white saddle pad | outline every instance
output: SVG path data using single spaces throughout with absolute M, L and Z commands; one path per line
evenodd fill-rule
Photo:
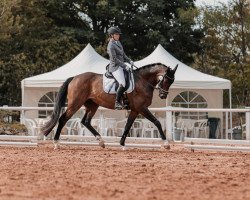
M 116 85 L 115 83 L 115 79 L 111 78 L 107 78 L 104 73 L 103 76 L 103 88 L 106 93 L 112 94 L 116 94 L 115 85 Z M 130 73 L 130 85 L 128 89 L 126 91 L 127 93 L 131 93 L 134 89 L 134 78 L 133 73 Z

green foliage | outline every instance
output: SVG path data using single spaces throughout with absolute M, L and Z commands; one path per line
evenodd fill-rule
M 21 80 L 25 78 L 52 70 L 64 64 L 70 60 L 86 45 L 87 41 L 78 41 L 76 31 L 74 27 L 68 26 L 58 26 L 56 20 L 48 16 L 49 14 L 47 7 L 46 1 L 40 1 L 36 0 L 30 1 L 23 0 L 17 1 L 5 1 L 9 3 L 9 10 L 7 10 L 4 16 L 4 23 L 0 25 L 2 31 L 0 37 L 1 46 L 0 49 L 0 62 L 1 66 L 0 71 L 0 94 L 0 104 L 16 105 L 20 105 L 21 95 Z
M 250 6 L 246 0 L 236 0 L 227 5 L 223 4 L 216 7 L 205 7 L 201 9 L 202 16 L 200 24 L 205 29 L 205 36 L 202 41 L 203 49 L 201 56 L 197 56 L 196 64 L 201 71 L 231 80 L 232 84 L 232 91 L 233 103 L 235 107 L 244 106 L 250 106 L 250 59 L 249 50 L 250 18 Z
M 4 110 L 0 110 L 0 123 L 6 121 L 4 120 L 9 121 L 9 117 L 11 117 L 12 122 L 15 121 L 21 121 L 19 120 L 20 116 L 20 112 L 16 111 L 10 111 Z
M 186 11 L 190 8 L 194 8 L 193 0 L 185 1 L 172 1 L 170 2 L 162 0 L 158 1 L 142 0 L 129 1 L 127 0 L 97 0 L 93 1 L 85 0 L 77 0 L 73 1 L 67 1 L 70 8 L 82 14 L 82 18 L 86 24 L 85 31 L 88 35 L 88 39 L 96 48 L 98 52 L 104 56 L 107 56 L 106 52 L 107 38 L 106 32 L 109 27 L 113 25 L 119 26 L 123 33 L 122 40 L 127 54 L 134 59 L 139 59 L 147 55 L 160 43 L 177 57 L 187 63 L 187 64 L 193 62 L 192 53 L 197 51 L 199 48 L 199 39 L 201 38 L 201 34 L 197 34 L 198 30 L 193 30 L 194 19 L 182 20 L 179 15 L 179 11 L 182 10 L 182 12 Z M 56 8 L 58 6 L 54 0 Z M 192 36 L 196 34 L 196 38 Z
M 107 40 L 106 30 L 113 25 L 118 25 L 122 30 L 123 34 L 122 39 L 126 52 L 132 59 L 136 60 L 146 56 L 160 43 L 169 51 L 179 59 L 188 64 L 193 62 L 193 54 L 199 52 L 200 47 L 199 43 L 202 36 L 201 31 L 194 26 L 194 16 L 188 15 L 191 9 L 195 10 L 194 5 L 194 0 L 165 1 L 137 0 L 132 1 L 124 0 L 49 0 L 5 0 L 0 2 L 0 8 L 6 8 L 0 17 L 0 29 L 1 33 L 0 38 L 0 95 L 0 105 L 6 104 L 11 105 L 20 105 L 21 97 L 21 86 L 20 82 L 22 79 L 52 70 L 66 63 L 76 56 L 87 43 L 91 43 L 101 55 L 107 56 L 106 50 Z

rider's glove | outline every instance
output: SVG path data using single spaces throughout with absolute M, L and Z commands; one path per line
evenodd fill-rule
M 131 66 L 134 66 L 134 62 L 131 60 L 130 62 Z
M 131 69 L 127 64 L 125 68 L 126 70 L 127 71 L 131 71 Z

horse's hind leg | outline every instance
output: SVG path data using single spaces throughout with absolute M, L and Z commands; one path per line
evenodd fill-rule
M 58 142 L 60 135 L 62 129 L 66 123 L 73 115 L 80 107 L 79 108 L 77 107 L 68 107 L 68 109 L 63 113 L 59 119 L 59 122 L 56 133 L 54 137 L 54 141 L 55 149 L 59 148 L 58 147 Z
M 84 103 L 85 108 L 86 106 L 86 111 L 84 116 L 81 121 L 84 126 L 94 135 L 99 142 L 99 145 L 104 148 L 105 146 L 104 141 L 101 136 L 94 128 L 91 124 L 91 121 L 97 110 L 99 106 L 100 105 L 98 105 L 92 101 L 90 100 L 88 100 L 88 101 Z

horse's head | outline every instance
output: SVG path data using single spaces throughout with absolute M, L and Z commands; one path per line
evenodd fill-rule
M 165 74 L 160 76 L 159 79 L 159 81 L 156 87 L 157 88 L 159 89 L 159 97 L 162 99 L 166 99 L 169 91 L 169 89 L 172 83 L 174 82 L 175 78 L 175 73 L 178 67 L 178 63 L 175 68 L 172 71 L 172 69 L 168 67 L 166 71 L 165 70 Z

